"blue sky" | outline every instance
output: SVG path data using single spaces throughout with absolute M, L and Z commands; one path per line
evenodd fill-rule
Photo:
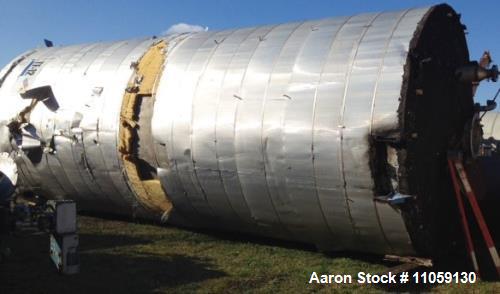
M 329 0 L 249 0 L 245 1 L 233 0 L 204 1 L 184 0 L 171 1 L 149 0 L 122 1 L 116 0 L 78 0 L 74 1 L 64 0 L 27 1 L 23 0 L 0 0 L 0 68 L 17 55 L 28 49 L 41 45 L 44 38 L 50 39 L 57 45 L 66 45 L 87 42 L 114 40 L 155 35 L 159 35 L 172 25 L 181 22 L 206 26 L 211 30 L 277 23 L 386 10 L 394 10 L 440 3 L 435 1 L 397 0 L 371 1 L 343 0 L 337 1 Z M 491 50 L 494 61 L 500 61 L 500 0 L 478 1 L 463 0 L 459 1 L 448 1 L 462 16 L 462 22 L 467 25 L 469 33 L 467 37 L 471 56 L 475 59 L 479 57 L 485 49 Z M 477 95 L 478 101 L 483 101 L 493 95 L 500 83 L 483 83 Z

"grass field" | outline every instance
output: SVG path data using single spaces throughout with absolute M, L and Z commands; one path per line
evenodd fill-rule
M 13 253 L 7 262 L 0 265 L 0 293 L 184 293 L 188 292 L 215 293 L 254 292 L 260 293 L 345 292 L 360 290 L 364 292 L 405 291 L 423 290 L 428 291 L 470 293 L 468 292 L 500 293 L 500 282 L 480 282 L 473 284 L 428 286 L 421 288 L 410 285 L 388 288 L 353 284 L 311 285 L 307 283 L 312 272 L 351 274 L 355 277 L 358 272 L 382 273 L 395 264 L 384 263 L 376 256 L 329 256 L 300 245 L 267 240 L 208 234 L 145 224 L 137 224 L 86 217 L 79 217 L 81 273 L 74 276 L 61 276 L 57 274 L 48 257 L 48 239 L 46 235 L 21 232 L 9 240 Z

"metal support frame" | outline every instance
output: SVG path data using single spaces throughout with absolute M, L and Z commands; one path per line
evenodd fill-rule
M 489 230 L 477 201 L 476 196 L 471 186 L 465 169 L 463 165 L 460 153 L 450 153 L 448 156 L 448 163 L 454 188 L 459 210 L 461 216 L 461 220 L 466 241 L 467 250 L 475 271 L 479 276 L 479 265 L 476 256 L 473 242 L 462 198 L 462 194 L 465 194 L 467 200 L 468 200 L 473 212 L 475 218 L 478 224 L 483 238 L 497 271 L 497 274 L 500 278 L 500 260 L 494 243 Z

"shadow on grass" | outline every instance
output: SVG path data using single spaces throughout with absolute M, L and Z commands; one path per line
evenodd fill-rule
M 141 237 L 131 237 L 123 234 L 119 235 L 93 234 L 81 233 L 79 234 L 80 242 L 80 252 L 92 251 L 97 250 L 109 248 L 114 248 L 118 247 L 139 245 L 144 244 L 148 244 L 152 242 L 152 240 Z
M 107 283 L 94 282 L 81 286 L 75 282 L 71 284 L 83 288 L 81 292 L 118 291 L 147 293 L 159 288 L 190 284 L 210 279 L 226 276 L 224 272 L 213 270 L 213 266 L 210 260 L 190 257 L 183 255 L 132 255 L 107 254 L 91 252 L 101 249 L 148 244 L 158 239 L 159 234 L 154 234 L 149 238 L 147 234 L 140 237 L 131 237 L 127 235 L 110 234 L 96 235 L 82 234 L 81 238 L 82 266 L 82 275 L 88 275 L 88 280 L 101 279 L 107 278 Z M 187 228 L 180 228 L 185 233 L 179 234 L 166 231 L 167 238 L 161 238 L 163 246 L 178 245 L 179 242 L 204 243 L 214 242 L 218 244 L 221 242 L 249 243 L 275 247 L 315 252 L 317 251 L 314 246 L 302 243 L 287 241 L 241 233 L 231 233 L 212 230 Z M 323 253 L 331 259 L 346 258 L 383 266 L 387 272 L 393 267 L 399 264 L 385 261 L 381 255 L 350 252 L 337 252 L 335 253 Z M 420 268 L 410 271 L 410 277 L 413 272 L 446 271 L 453 272 L 470 270 L 465 259 L 457 258 L 454 263 L 441 263 L 432 268 Z M 438 284 L 422 284 L 406 283 L 408 284 L 380 285 L 375 287 L 381 290 L 392 292 L 421 291 L 431 291 Z M 235 283 L 239 287 L 245 284 L 243 277 Z M 91 276 L 85 272 L 88 268 L 98 273 Z M 61 291 L 66 292 L 70 288 L 54 288 Z M 254 280 L 250 279 L 248 284 L 255 284 Z M 1 284 L 0 293 L 3 293 Z M 175 229 L 180 227 L 171 226 Z M 47 246 L 45 242 L 43 246 Z
M 176 254 L 156 256 L 155 255 L 125 254 L 108 251 L 101 252 L 100 249 L 143 244 L 148 244 L 148 240 L 112 235 L 97 235 L 81 234 L 81 270 L 80 274 L 69 276 L 58 275 L 48 255 L 48 235 L 21 235 L 9 238 L 9 246 L 14 249 L 12 256 L 4 263 L 0 265 L 0 293 L 146 293 L 152 293 L 159 289 L 199 282 L 206 280 L 226 276 L 224 272 L 214 269 L 210 260 Z

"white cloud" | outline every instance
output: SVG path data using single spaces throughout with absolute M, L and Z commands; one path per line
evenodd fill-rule
M 199 25 L 195 25 L 184 23 L 177 23 L 168 28 L 164 33 L 164 35 L 175 34 L 187 33 L 192 32 L 200 32 L 207 31 L 209 27 L 204 27 Z

